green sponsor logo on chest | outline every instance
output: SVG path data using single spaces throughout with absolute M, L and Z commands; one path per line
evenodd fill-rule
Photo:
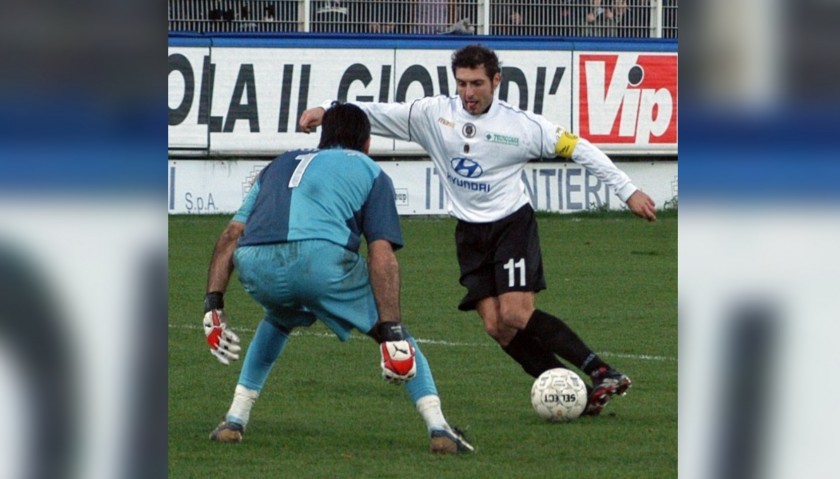
M 513 146 L 519 146 L 519 138 L 495 133 L 491 132 L 485 133 L 485 139 L 490 142 L 495 143 L 503 144 Z

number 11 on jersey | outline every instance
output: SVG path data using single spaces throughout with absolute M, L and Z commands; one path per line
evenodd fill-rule
M 526 259 L 522 258 L 515 262 L 513 258 L 512 258 L 504 265 L 504 269 L 508 271 L 508 286 L 512 287 L 516 286 L 516 270 L 519 270 L 519 274 L 520 286 L 526 286 L 525 264 L 525 260 Z

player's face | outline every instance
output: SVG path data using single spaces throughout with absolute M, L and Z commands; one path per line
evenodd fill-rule
M 462 102 L 464 109 L 472 115 L 479 115 L 484 113 L 490 106 L 493 100 L 494 92 L 500 81 L 500 75 L 498 72 L 492 79 L 488 76 L 484 67 L 482 66 L 476 68 L 455 68 L 455 76 L 458 93 Z

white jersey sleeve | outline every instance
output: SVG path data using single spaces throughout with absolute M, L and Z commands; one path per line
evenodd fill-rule
M 578 138 L 571 155 L 571 159 L 585 168 L 603 182 L 611 187 L 622 201 L 626 202 L 627 200 L 637 189 L 632 183 L 628 175 L 618 168 L 606 154 L 587 140 L 582 138 Z
M 379 136 L 407 141 L 412 141 L 410 134 L 413 120 L 416 123 L 422 120 L 414 110 L 419 100 L 408 103 L 388 103 L 366 102 L 348 102 L 360 108 L 367 116 L 371 124 L 371 134 Z M 326 100 L 319 106 L 327 111 L 335 100 Z
M 529 154 L 534 158 L 554 158 L 558 156 L 570 159 L 584 167 L 591 173 L 614 190 L 621 200 L 625 202 L 637 189 L 632 183 L 628 175 L 615 166 L 611 159 L 597 147 L 590 142 L 571 133 L 561 127 L 553 125 L 545 118 L 539 115 L 529 115 L 539 124 L 541 128 L 531 130 L 533 135 L 541 134 L 538 139 L 535 135 L 531 143 L 533 145 Z
M 555 149 L 561 129 L 553 124 L 543 116 L 527 112 L 522 112 L 536 127 L 527 129 L 528 134 L 532 137 L 528 143 L 529 149 L 527 156 L 531 159 L 538 159 L 542 160 L 555 158 L 557 155 Z
M 417 123 L 425 123 L 425 117 L 418 114 L 418 110 L 422 108 L 421 100 L 417 100 L 407 103 L 379 103 L 365 102 L 353 103 L 366 113 L 371 122 L 371 134 L 406 141 L 416 141 L 417 139 L 412 137 L 412 131 L 421 126 Z

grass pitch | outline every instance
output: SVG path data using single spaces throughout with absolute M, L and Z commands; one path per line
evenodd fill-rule
M 169 223 L 169 405 L 168 438 L 170 478 L 476 478 L 571 477 L 577 479 L 612 477 L 649 479 L 677 477 L 677 213 L 660 213 L 660 221 L 650 224 L 624 213 L 538 216 L 548 289 L 537 295 L 537 306 L 564 319 L 604 359 L 633 378 L 634 384 L 626 396 L 612 400 L 601 416 L 564 424 L 544 423 L 531 409 L 529 395 L 532 381 L 483 331 L 478 315 L 456 310 L 462 294 L 454 248 L 454 220 L 446 218 L 402 218 L 406 247 L 399 252 L 403 284 L 403 319 L 430 361 L 448 421 L 466 430 L 477 451 L 472 455 L 436 456 L 429 453 L 425 427 L 403 389 L 380 380 L 376 343 L 357 333 L 343 344 L 321 325 L 294 333 L 272 373 L 253 411 L 243 444 L 233 445 L 212 443 L 207 438 L 228 408 L 242 362 L 224 368 L 207 352 L 201 327 L 202 305 L 208 264 L 213 246 L 230 216 L 171 216 Z M 262 311 L 243 291 L 234 274 L 225 299 L 231 326 L 248 346 Z

